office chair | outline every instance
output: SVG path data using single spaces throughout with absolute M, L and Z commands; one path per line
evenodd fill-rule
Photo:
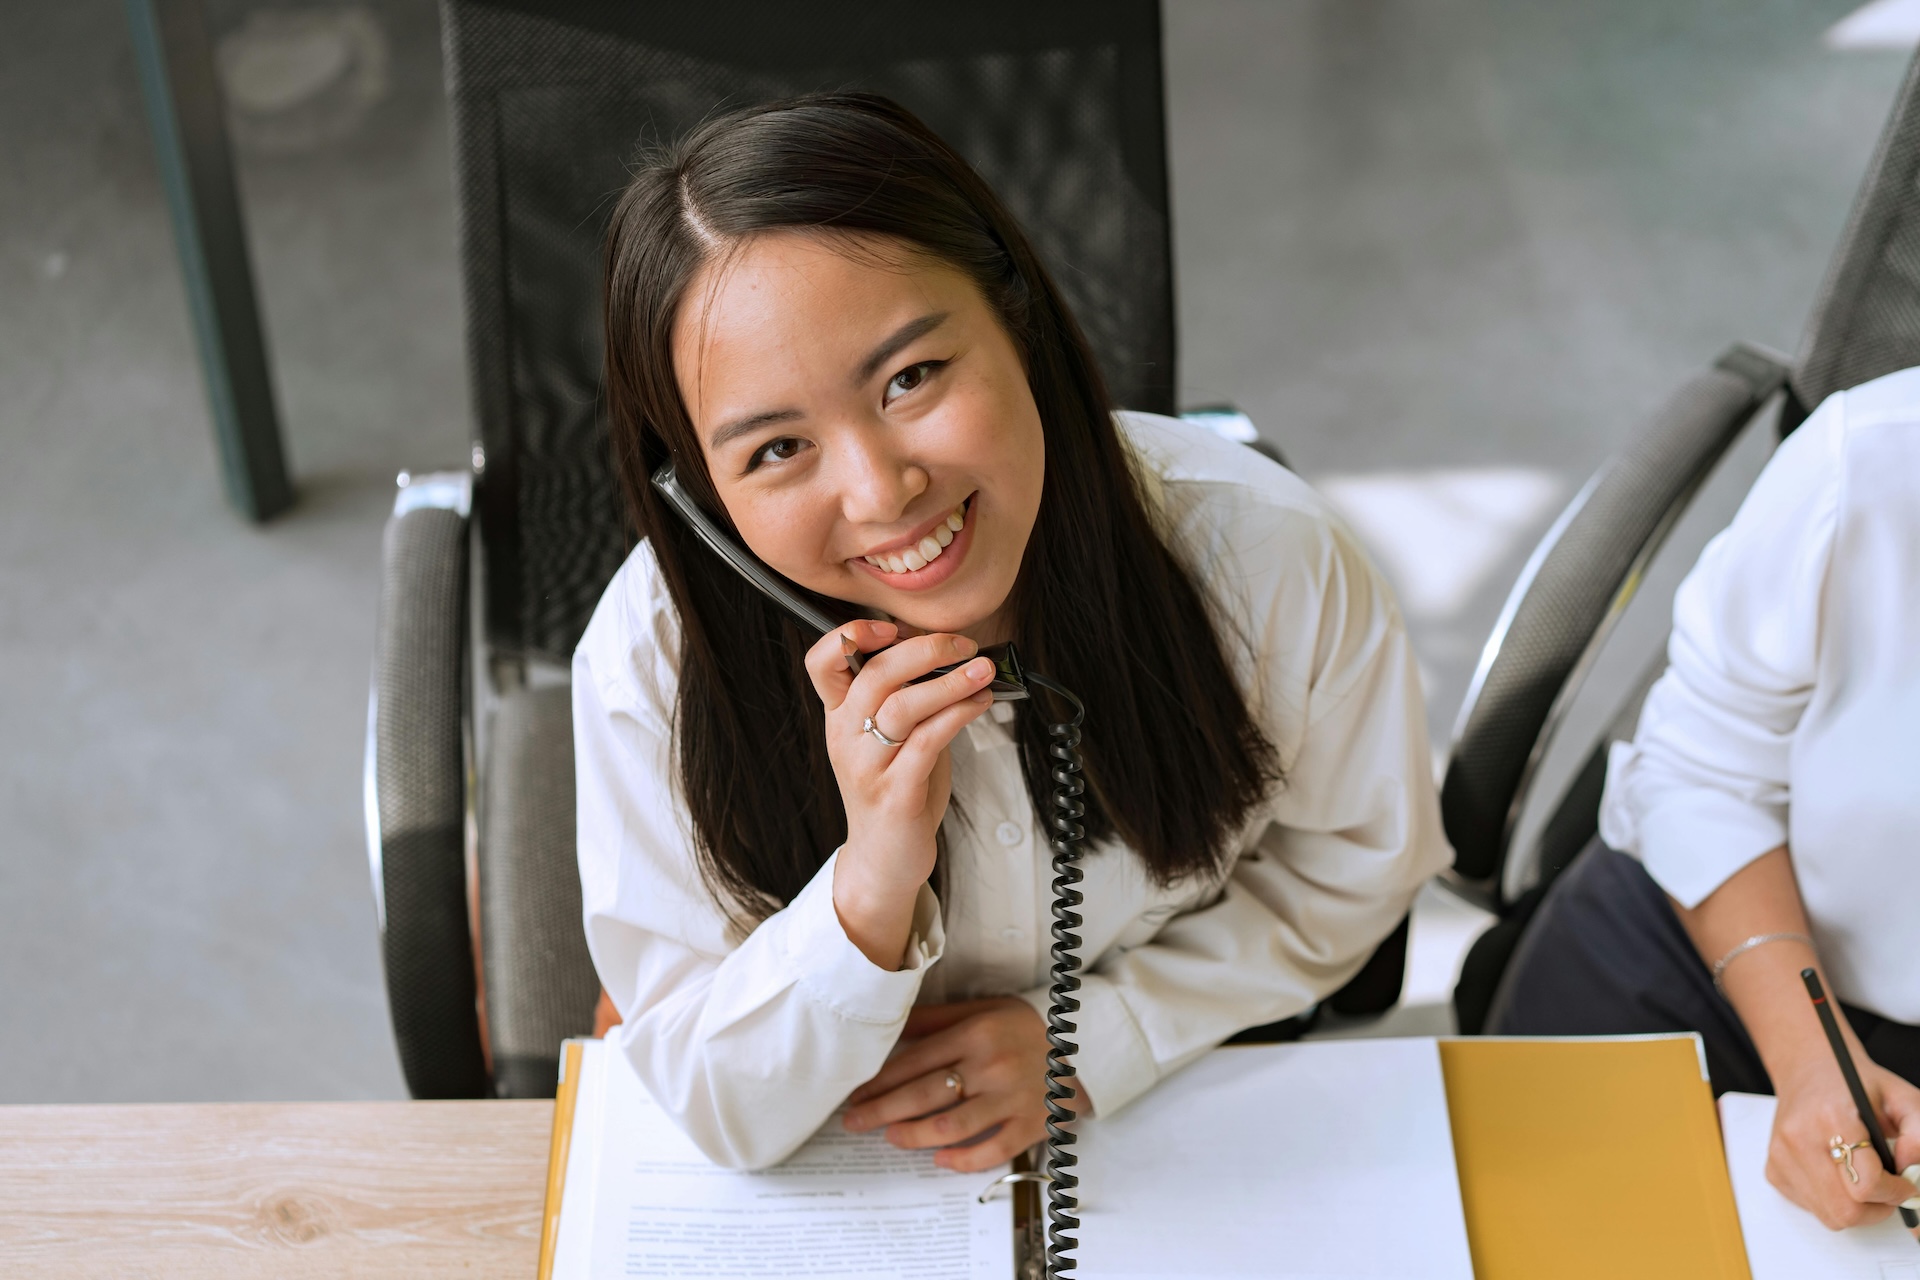
M 1631 735 L 1645 691 L 1664 668 L 1664 654 L 1629 691 L 1585 764 L 1552 805 L 1539 839 L 1516 851 L 1512 844 L 1522 815 L 1533 801 L 1539 766 L 1615 623 L 1631 601 L 1649 562 L 1717 463 L 1763 407 L 1777 401 L 1776 431 L 1784 439 L 1826 396 L 1920 362 L 1920 61 L 1915 61 L 1902 85 L 1818 295 L 1797 360 L 1738 343 L 1676 392 L 1629 443 L 1588 481 L 1538 545 L 1511 593 L 1485 649 L 1459 717 L 1442 790 L 1443 819 L 1457 857 L 1448 885 L 1500 918 L 1470 949 L 1453 998 L 1460 1031 L 1479 1034 L 1513 951 L 1552 880 L 1594 839 L 1610 741 Z
M 896 97 L 938 130 L 990 181 L 1027 228 L 1087 331 L 1119 404 L 1168 414 L 1174 410 L 1174 322 L 1157 0 L 979 0 L 963 5 L 914 5 L 895 0 L 655 0 L 442 0 L 470 377 L 478 427 L 469 469 L 404 479 L 386 535 L 379 635 L 366 747 L 366 820 L 390 1006 L 402 1069 L 414 1097 L 551 1096 L 561 1039 L 590 1030 L 599 987 L 584 943 L 575 854 L 568 660 L 599 596 L 632 545 L 607 453 L 600 407 L 599 250 L 604 223 L 639 145 L 669 141 L 717 110 L 824 88 L 863 88 Z

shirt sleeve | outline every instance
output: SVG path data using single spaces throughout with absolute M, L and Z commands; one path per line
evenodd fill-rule
M 831 899 L 836 852 L 795 899 L 745 932 L 717 904 L 700 877 L 684 804 L 678 799 L 667 709 L 633 673 L 646 671 L 652 657 L 613 640 L 612 619 L 584 639 L 572 665 L 578 845 L 586 937 L 595 968 L 624 1022 L 610 1034 L 655 1099 L 708 1157 L 725 1166 L 755 1168 L 777 1163 L 813 1134 L 853 1089 L 878 1071 L 898 1037 L 928 967 L 945 946 L 939 906 L 930 888 L 922 887 L 902 967 L 891 973 L 873 964 L 847 938 Z
M 1150 942 L 1104 958 L 1084 980 L 1076 1068 L 1090 1103 L 1108 1115 L 1239 1030 L 1297 1015 L 1347 982 L 1406 914 L 1419 887 L 1451 860 L 1439 819 L 1421 687 L 1410 644 L 1390 590 L 1342 529 L 1317 519 L 1298 563 L 1273 565 L 1266 622 L 1256 627 L 1263 727 L 1280 752 L 1284 781 L 1219 891 L 1195 909 L 1173 916 Z M 1024 995 L 1044 1016 L 1048 994 L 1041 988 Z
M 1685 907 L 1694 907 L 1750 861 L 1786 843 L 1791 741 L 1812 693 L 1818 656 L 1820 599 L 1832 548 L 1839 495 L 1846 397 L 1833 396 L 1777 449 L 1728 528 L 1710 542 L 1676 594 L 1667 671 L 1649 692 L 1634 740 L 1612 748 L 1600 830 L 1608 845 L 1640 857 L 1652 878 Z

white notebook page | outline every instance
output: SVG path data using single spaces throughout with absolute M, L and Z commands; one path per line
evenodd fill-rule
M 1277 1277 L 1352 1280 L 1473 1280 L 1444 1086 L 1436 1042 L 1427 1039 L 1339 1041 L 1225 1048 L 1202 1058 L 1111 1119 L 1087 1120 L 1080 1136 L 1082 1221 L 1079 1278 L 1093 1280 L 1127 1277 Z
M 980 1206 L 976 1193 L 1007 1169 L 961 1175 L 936 1168 L 930 1152 L 896 1150 L 877 1134 L 851 1135 L 841 1129 L 837 1115 L 801 1150 L 775 1169 L 754 1173 L 726 1170 L 710 1163 L 651 1099 L 621 1055 L 593 1043 L 594 1064 L 583 1069 L 554 1274 L 557 1280 L 698 1277 L 708 1280 L 758 1280 L 765 1277 L 826 1276 L 865 1280 L 1009 1280 L 1013 1273 L 1012 1202 L 1005 1196 Z
M 1719 1101 L 1723 1141 L 1753 1280 L 1920 1280 L 1920 1244 L 1901 1226 L 1897 1214 L 1879 1223 L 1833 1233 L 1810 1213 L 1789 1201 L 1766 1179 L 1765 1168 L 1776 1104 L 1775 1098 L 1728 1092 Z M 1855 1160 L 1878 1164 L 1871 1150 L 1855 1152 Z

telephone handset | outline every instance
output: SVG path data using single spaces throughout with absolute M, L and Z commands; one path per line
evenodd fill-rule
M 679 484 L 672 464 L 665 464 L 655 472 L 651 482 L 710 548 L 752 585 L 813 631 L 823 634 L 840 626 L 794 591 L 789 583 L 721 529 Z M 992 659 L 997 673 L 990 687 L 995 701 L 1025 700 L 1030 697 L 1026 677 L 1012 642 L 1003 645 L 982 647 L 977 655 Z M 919 678 L 916 683 L 942 676 L 964 664 L 945 664 Z M 847 658 L 850 668 L 857 673 L 864 659 L 859 653 Z
M 1030 701 L 1032 687 L 1055 694 L 1073 709 L 1068 721 L 1048 723 L 1055 814 L 1049 820 L 1053 856 L 1052 961 L 1047 1020 L 1047 1153 L 1043 1166 L 1047 1192 L 1044 1274 L 1050 1280 L 1072 1271 L 1077 1240 L 1067 1233 L 1078 1230 L 1074 1136 L 1066 1126 L 1074 1116 L 1063 1104 L 1075 1095 L 1065 1082 L 1073 1076 L 1069 1059 L 1078 1052 L 1075 1044 L 1079 958 L 1082 894 L 1074 887 L 1084 878 L 1078 863 L 1085 811 L 1079 752 L 1084 707 L 1078 697 L 1048 676 L 1024 670 L 1012 643 L 979 649 L 996 664 L 996 676 L 990 687 L 996 701 Z M 727 534 L 679 484 L 672 463 L 655 470 L 651 483 L 702 540 L 725 564 L 807 627 L 822 635 L 840 626 L 796 592 L 791 584 Z M 919 678 L 931 680 L 962 665 L 950 663 Z M 863 658 L 855 653 L 846 660 L 857 674 Z

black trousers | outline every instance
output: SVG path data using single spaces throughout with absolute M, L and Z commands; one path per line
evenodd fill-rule
M 1605 846 L 1596 838 L 1549 890 L 1522 939 L 1496 993 L 1486 1029 L 1496 1035 L 1598 1035 L 1695 1031 L 1701 1034 L 1715 1094 L 1730 1091 L 1772 1094 L 1772 1086 L 1758 1053 L 1733 1007 L 1723 998 L 1666 897 L 1637 860 Z M 1920 1029 L 1845 1004 L 1842 1008 L 1875 1063 L 1920 1084 Z

